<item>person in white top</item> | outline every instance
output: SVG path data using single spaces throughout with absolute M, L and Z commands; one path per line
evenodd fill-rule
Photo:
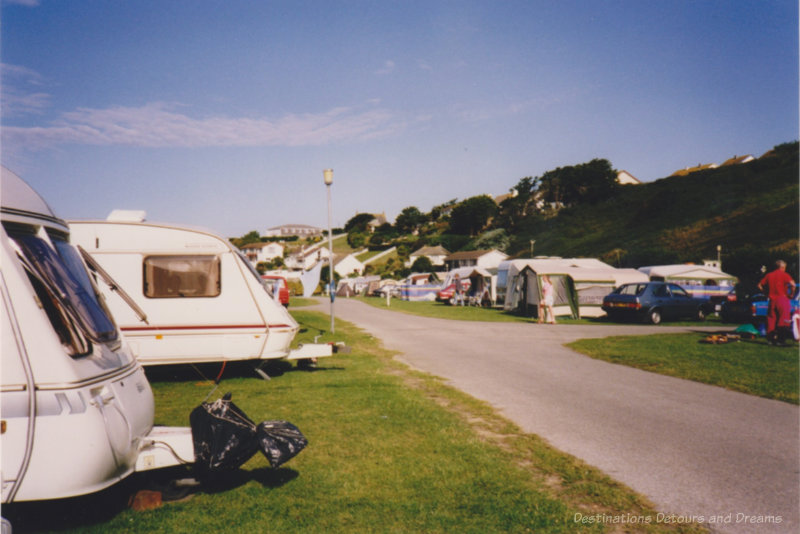
M 551 281 L 548 275 L 543 275 L 541 280 L 542 290 L 542 297 L 539 303 L 538 323 L 546 322 L 549 324 L 555 324 L 555 317 L 553 309 L 554 301 L 554 289 Z

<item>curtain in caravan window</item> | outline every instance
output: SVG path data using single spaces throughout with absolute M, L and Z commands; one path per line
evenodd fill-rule
M 219 296 L 221 290 L 220 275 L 220 259 L 216 256 L 188 256 L 154 256 L 146 257 L 144 261 L 144 282 L 145 296 L 151 298 L 183 298 L 214 297 Z

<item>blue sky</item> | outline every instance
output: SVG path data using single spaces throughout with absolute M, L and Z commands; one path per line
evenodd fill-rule
M 104 218 L 114 208 L 147 210 L 149 220 L 203 226 L 230 237 L 290 222 L 327 226 L 327 206 L 322 170 L 334 168 L 333 223 L 340 227 L 357 212 L 385 212 L 391 219 L 407 205 L 426 211 L 450 199 L 506 192 L 522 178 L 600 157 L 648 182 L 697 163 L 718 163 L 737 154 L 759 156 L 777 144 L 798 139 L 798 6 L 796 0 L 730 1 L 676 0 L 269 1 L 213 0 L 2 0 L 2 162 L 34 186 L 62 218 Z

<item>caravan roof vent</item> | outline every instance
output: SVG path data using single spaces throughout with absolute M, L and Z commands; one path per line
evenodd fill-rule
M 108 216 L 106 220 L 110 222 L 144 222 L 146 219 L 146 211 L 140 210 L 126 210 L 114 209 Z

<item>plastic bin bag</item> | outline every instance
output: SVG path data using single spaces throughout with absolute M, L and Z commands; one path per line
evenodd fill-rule
M 308 444 L 307 440 L 296 426 L 286 421 L 264 421 L 259 424 L 256 431 L 257 438 L 261 451 L 265 456 L 273 468 L 277 467 L 284 463 L 298 454 Z
M 237 406 L 232 401 L 229 393 L 222 398 L 210 403 L 203 403 L 191 412 L 190 420 L 195 458 L 195 466 L 201 477 L 210 473 L 237 469 L 246 462 L 259 450 L 265 455 L 271 467 L 275 468 L 297 455 L 308 444 L 307 440 L 296 426 L 286 421 L 265 421 L 257 425 Z

